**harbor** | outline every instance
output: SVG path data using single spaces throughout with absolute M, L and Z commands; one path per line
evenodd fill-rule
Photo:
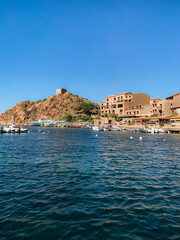
M 133 125 L 133 126 L 122 122 L 121 124 L 111 125 L 105 124 L 107 125 L 95 125 L 92 123 L 82 122 L 72 123 L 63 121 L 43 120 L 41 119 L 36 122 L 33 122 L 29 125 L 32 127 L 44 127 L 63 128 L 76 128 L 91 129 L 94 131 L 118 131 L 123 132 L 121 131 L 138 132 L 156 134 L 166 133 L 170 134 L 171 133 L 180 133 L 180 128 L 178 127 L 174 127 L 166 125 L 167 126 L 163 127 L 158 124 L 152 125 L 153 124 L 141 125 Z
M 1 84 L 0 105 L 0 240 L 180 240 L 180 65 L 180 0 L 160 0 L 156 1 L 120 0 L 111 1 L 57 0 L 22 1 L 2 0 L 0 7 L 0 79 Z

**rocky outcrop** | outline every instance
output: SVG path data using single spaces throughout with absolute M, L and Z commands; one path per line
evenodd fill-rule
M 82 103 L 90 103 L 90 101 L 86 99 L 73 94 L 69 92 L 67 92 L 63 94 L 59 94 L 51 96 L 45 99 L 33 102 L 34 101 L 26 101 L 20 102 L 17 104 L 12 108 L 8 110 L 4 113 L 0 114 L 1 124 L 11 124 L 14 122 L 19 125 L 29 125 L 31 121 L 36 121 L 41 118 L 45 117 L 45 119 L 59 120 L 64 118 L 67 114 L 76 115 L 77 113 L 74 108 L 78 105 Z

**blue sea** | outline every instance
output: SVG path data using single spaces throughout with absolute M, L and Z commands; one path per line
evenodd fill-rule
M 26 239 L 37 240 L 52 240 L 56 239 L 71 240 L 108 240 L 119 239 L 128 240 L 169 239 L 173 240 L 180 239 L 180 134 L 163 134 L 159 135 L 121 132 L 95 132 L 83 129 L 66 129 L 44 128 L 38 133 L 39 128 L 29 128 L 30 134 L 0 134 L 0 240 L 22 240 Z

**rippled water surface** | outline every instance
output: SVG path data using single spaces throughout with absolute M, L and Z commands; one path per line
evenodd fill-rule
M 35 239 L 39 240 L 68 239 L 76 240 L 81 239 L 157 239 L 180 239 L 180 135 L 157 135 L 134 133 L 106 132 L 94 132 L 90 130 L 74 129 L 60 129 L 58 133 L 56 129 L 44 129 L 38 134 L 38 128 L 33 128 L 29 134 L 15 135 L 0 135 L 0 239 Z M 142 141 L 138 140 L 141 135 L 143 137 Z

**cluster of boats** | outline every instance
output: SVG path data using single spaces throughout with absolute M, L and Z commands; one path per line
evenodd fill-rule
M 28 131 L 28 129 L 21 127 L 19 127 L 14 124 L 13 124 L 9 126 L 0 126 L 0 133 L 27 133 Z
M 149 133 L 153 134 L 156 133 L 160 134 L 158 133 L 165 133 L 165 131 L 163 129 L 159 128 L 121 128 L 113 126 L 103 127 L 105 126 L 94 126 L 93 125 L 92 130 L 97 131 L 123 131 L 136 132 Z

